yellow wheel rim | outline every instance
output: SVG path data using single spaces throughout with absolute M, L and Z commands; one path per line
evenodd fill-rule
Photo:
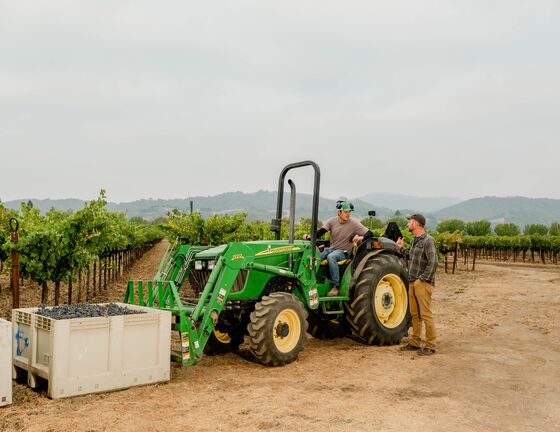
M 224 344 L 227 344 L 231 342 L 231 338 L 227 332 L 223 333 L 217 330 L 213 330 L 214 335 L 218 341 Z
M 297 346 L 301 333 L 301 322 L 297 313 L 292 309 L 285 309 L 278 314 L 274 323 L 273 330 L 274 343 L 279 352 L 286 353 L 292 351 Z
M 394 328 L 401 324 L 405 318 L 408 304 L 407 291 L 405 285 L 400 277 L 394 274 L 386 274 L 379 282 L 375 291 L 374 306 L 376 315 L 380 323 L 387 328 Z

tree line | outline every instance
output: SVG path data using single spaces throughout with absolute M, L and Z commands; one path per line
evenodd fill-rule
M 558 256 L 560 252 L 560 223 L 553 223 L 549 226 L 542 224 L 529 224 L 525 225 L 522 232 L 519 226 L 512 223 L 505 223 L 497 224 L 493 229 L 489 221 L 483 220 L 466 223 L 458 219 L 450 219 L 439 222 L 435 235 L 438 240 L 440 251 L 445 254 L 455 252 L 455 262 L 458 254 L 463 258 L 466 265 L 470 260 L 474 268 L 475 260 L 480 259 L 520 262 L 530 262 L 551 263 L 558 264 Z
M 49 294 L 49 283 L 54 283 L 55 290 L 54 299 L 55 305 L 60 303 L 60 283 L 68 283 L 68 304 L 72 303 L 73 283 L 78 282 L 77 300 L 81 302 L 84 293 L 86 302 L 91 294 L 106 287 L 108 282 L 123 272 L 149 247 L 156 241 L 162 238 L 164 233 L 160 226 L 140 224 L 127 220 L 125 213 L 111 213 L 106 208 L 106 195 L 103 189 L 98 198 L 86 203 L 82 209 L 75 212 L 69 211 L 63 212 L 53 209 L 43 215 L 29 203 L 22 204 L 19 211 L 6 209 L 0 201 L 0 267 L 10 268 L 12 251 L 17 250 L 19 254 L 20 272 L 21 277 L 32 280 L 41 286 L 42 290 L 41 298 L 43 303 L 47 303 Z M 11 240 L 10 225 L 9 221 L 14 218 L 19 222 L 18 243 Z
M 269 221 L 247 221 L 247 214 L 214 215 L 204 219 L 199 212 L 190 213 L 178 210 L 171 210 L 167 216 L 151 224 L 140 218 L 127 219 L 124 213 L 109 212 L 106 208 L 106 193 L 102 190 L 98 198 L 86 203 L 82 210 L 62 212 L 53 209 L 43 215 L 29 203 L 22 205 L 20 211 L 8 210 L 0 203 L 0 269 L 9 268 L 11 251 L 17 249 L 20 255 L 20 272 L 22 277 L 30 279 L 42 286 L 42 301 L 47 303 L 50 283 L 54 283 L 55 291 L 54 302 L 60 304 L 60 283 L 68 284 L 68 303 L 72 303 L 72 283 L 78 282 L 77 300 L 81 302 L 83 293 L 86 301 L 99 290 L 106 288 L 107 282 L 119 276 L 149 247 L 163 237 L 179 238 L 182 243 L 213 246 L 235 241 L 274 240 Z M 557 262 L 560 249 L 560 227 L 558 223 L 548 226 L 537 224 L 525 225 L 522 236 L 519 226 L 507 223 L 495 225 L 493 233 L 490 221 L 464 222 L 458 219 L 442 220 L 431 234 L 435 237 L 442 259 L 451 252 L 459 253 L 467 259 L 500 259 L 539 260 L 543 262 Z M 366 217 L 360 221 L 377 236 L 383 235 L 388 223 L 395 222 L 401 229 L 406 245 L 410 246 L 413 236 L 407 229 L 407 218 L 396 216 L 384 222 L 375 217 Z M 295 225 L 294 239 L 302 239 L 304 234 L 310 233 L 311 222 L 310 218 L 301 218 Z M 20 223 L 18 244 L 10 240 L 9 220 L 15 217 Z M 281 238 L 288 239 L 289 222 L 283 219 L 281 226 Z
M 548 226 L 543 224 L 526 224 L 522 231 L 519 226 L 513 223 L 499 223 L 492 228 L 491 221 L 483 220 L 469 222 L 465 222 L 459 219 L 447 219 L 439 222 L 435 231 L 442 233 L 449 232 L 461 232 L 466 235 L 475 236 L 488 236 L 494 234 L 498 236 L 505 236 L 534 235 L 546 236 L 547 235 L 556 236 L 560 235 L 560 223 L 556 222 Z

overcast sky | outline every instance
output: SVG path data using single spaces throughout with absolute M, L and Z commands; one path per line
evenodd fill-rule
M 234 191 L 276 190 L 279 172 L 286 163 L 312 158 L 322 167 L 321 195 L 358 197 L 371 192 L 390 192 L 421 196 L 453 196 L 466 198 L 489 195 L 560 198 L 560 1 L 371 1 L 242 1 L 34 1 L 0 0 L 0 200 L 27 198 L 93 198 L 105 187 L 110 201 L 127 201 L 143 198 L 180 198 Z M 311 191 L 309 174 L 294 175 L 299 191 Z

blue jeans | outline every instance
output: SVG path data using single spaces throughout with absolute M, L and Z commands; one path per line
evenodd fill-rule
M 342 250 L 334 250 L 330 248 L 325 248 L 321 254 L 321 260 L 328 259 L 329 270 L 331 278 L 332 285 L 339 286 L 340 284 L 340 278 L 339 271 L 338 262 L 347 258 L 346 253 Z

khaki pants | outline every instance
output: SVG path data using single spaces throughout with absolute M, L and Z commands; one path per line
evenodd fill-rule
M 436 339 L 436 332 L 431 311 L 432 285 L 426 282 L 417 280 L 409 285 L 409 297 L 410 311 L 412 319 L 413 333 L 411 344 L 420 348 L 421 343 L 422 321 L 426 329 L 426 348 L 431 349 L 435 349 Z

